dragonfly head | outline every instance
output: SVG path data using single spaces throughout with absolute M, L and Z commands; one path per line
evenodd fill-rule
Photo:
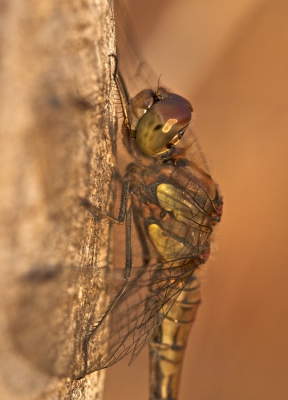
M 155 93 L 150 90 L 145 90 L 141 92 L 132 100 L 131 105 L 132 111 L 138 122 L 135 128 L 136 143 L 141 152 L 147 155 L 158 155 L 166 152 L 178 143 L 183 135 L 191 120 L 193 110 L 191 104 L 184 98 L 174 93 L 170 93 L 165 89 L 160 86 Z

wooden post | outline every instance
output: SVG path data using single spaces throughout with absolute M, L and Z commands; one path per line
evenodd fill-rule
M 0 383 L 1 399 L 102 399 L 103 371 L 93 373 L 80 380 L 75 380 L 85 369 L 82 344 L 84 338 L 106 301 L 105 294 L 101 295 L 96 275 L 97 263 L 107 257 L 109 225 L 103 221 L 95 221 L 79 202 L 79 197 L 89 198 L 99 207 L 106 207 L 112 167 L 111 148 L 111 133 L 113 129 L 113 61 L 109 54 L 115 52 L 114 17 L 109 0 L 41 0 L 11 0 L 2 2 L 0 18 L 0 94 L 0 239 L 1 243 L 0 260 L 1 291 L 0 296 Z

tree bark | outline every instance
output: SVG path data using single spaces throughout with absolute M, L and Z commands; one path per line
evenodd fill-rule
M 0 337 L 0 377 L 1 399 L 102 399 L 103 371 L 93 373 L 82 379 L 74 380 L 83 373 L 83 339 L 107 301 L 104 294 L 100 293 L 97 268 L 100 260 L 104 263 L 107 258 L 109 226 L 105 221 L 95 221 L 78 201 L 80 197 L 88 198 L 100 208 L 108 207 L 110 178 L 113 164 L 111 135 L 114 130 L 113 107 L 113 59 L 108 55 L 115 52 L 115 39 L 112 7 L 108 0 L 28 0 L 2 0 L 0 5 L 1 53 L 0 143 L 1 155 L 0 184 L 1 191 L 0 206 L 1 219 L 0 228 L 1 247 L 0 258 L 1 289 L 0 298 L 1 324 Z

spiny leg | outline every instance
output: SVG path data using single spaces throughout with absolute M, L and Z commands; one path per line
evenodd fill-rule
M 127 127 L 129 124 L 129 120 L 128 113 L 127 108 L 128 110 L 129 97 L 127 89 L 123 78 L 121 74 L 118 69 L 118 59 L 116 55 L 112 53 L 111 55 L 110 53 L 110 57 L 113 57 L 115 62 L 115 69 L 113 75 L 114 80 L 116 84 L 117 88 L 119 94 L 122 107 L 122 109 L 124 117 L 124 122 Z
M 121 194 L 120 207 L 119 213 L 117 218 L 114 217 L 101 210 L 94 205 L 88 200 L 84 198 L 80 197 L 79 199 L 80 201 L 80 205 L 84 206 L 93 216 L 96 219 L 100 217 L 100 218 L 107 219 L 109 222 L 117 224 L 123 224 L 127 212 L 126 211 L 128 207 L 128 201 L 129 195 L 128 197 L 130 178 L 131 180 L 130 174 L 126 174 L 124 178 Z

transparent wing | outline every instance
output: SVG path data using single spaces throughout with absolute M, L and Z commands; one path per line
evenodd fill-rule
M 184 269 L 185 262 L 183 259 L 182 266 L 177 266 L 170 262 L 165 264 L 151 265 L 145 267 L 133 269 L 133 274 L 121 298 L 116 302 L 114 307 L 109 312 L 105 313 L 99 323 L 92 331 L 87 341 L 86 353 L 87 355 L 87 372 L 89 373 L 97 369 L 105 368 L 114 364 L 127 355 L 131 355 L 130 363 L 134 360 L 142 349 L 150 340 L 156 329 L 161 323 L 182 290 L 186 283 L 188 278 L 192 274 L 194 269 L 193 265 L 186 265 Z M 94 350 L 94 340 L 98 341 L 102 333 L 109 331 L 109 338 L 103 336 L 103 341 L 102 345 L 106 347 L 106 356 L 101 358 Z
M 133 98 L 137 93 L 146 88 L 156 89 L 160 75 L 161 74 L 157 74 L 149 64 L 145 60 L 144 53 L 141 47 L 140 42 L 133 26 L 133 21 L 131 21 L 125 6 L 121 1 L 115 0 L 114 4 L 116 31 L 116 37 L 117 53 L 119 64 L 119 69 L 125 81 L 129 95 Z

